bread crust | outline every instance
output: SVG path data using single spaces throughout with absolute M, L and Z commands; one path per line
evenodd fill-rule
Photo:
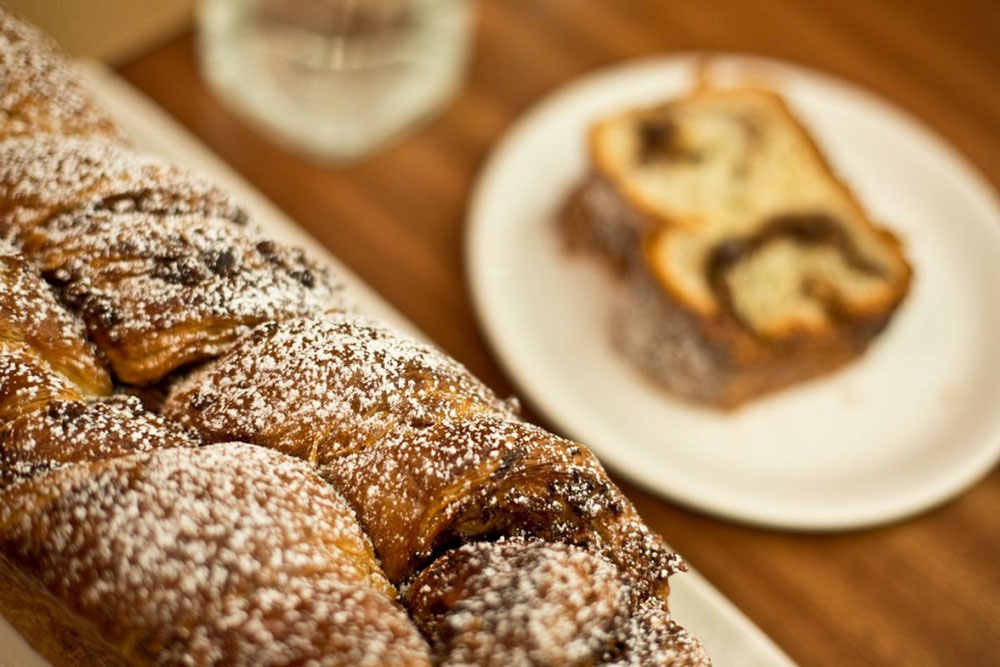
M 3 559 L 2 604 L 13 606 L 30 597 L 28 617 L 12 619 L 34 645 L 59 664 L 204 664 L 297 664 L 352 665 L 366 659 L 370 664 L 429 665 L 426 645 L 395 599 L 395 591 L 379 567 L 369 543 L 342 498 L 300 461 L 250 445 L 229 443 L 199 448 L 171 448 L 69 464 L 1 492 L 0 549 Z
M 241 438 L 309 461 L 348 500 L 374 544 L 390 580 L 400 584 L 444 550 L 469 541 L 523 535 L 587 546 L 605 555 L 646 584 L 645 590 L 667 597 L 667 577 L 680 566 L 658 537 L 650 533 L 587 449 L 520 421 L 514 412 L 464 368 L 439 351 L 356 315 L 342 314 L 298 319 L 262 326 L 234 348 L 173 388 L 164 405 L 164 414 L 214 442 Z
M 561 235 L 567 248 L 573 252 L 589 252 L 601 256 L 614 271 L 620 275 L 626 273 L 629 266 L 635 262 L 635 256 L 645 236 L 657 227 L 659 223 L 640 208 L 631 206 L 612 181 L 596 170 L 592 170 L 571 192 L 564 202 L 557 218 Z
M 588 551 L 558 543 L 513 539 L 470 544 L 445 553 L 424 571 L 407 592 L 407 604 L 415 623 L 420 627 L 441 660 L 447 664 L 507 665 L 522 664 L 585 666 L 604 663 L 618 651 L 618 638 L 624 634 L 635 605 L 636 593 L 613 564 Z
M 73 68 L 71 60 L 59 48 L 53 39 L 29 23 L 13 15 L 4 8 L 0 13 L 0 70 L 3 74 L 2 105 L 0 116 L 0 139 L 52 131 L 64 135 L 100 135 L 121 142 L 122 136 L 116 124 L 85 88 Z
M 751 333 L 730 316 L 707 318 L 679 302 L 662 284 L 644 262 L 634 266 L 625 287 L 628 292 L 619 306 L 618 326 L 612 332 L 613 342 L 646 376 L 682 397 L 726 409 L 734 409 L 751 399 L 833 371 L 861 354 L 890 321 L 894 309 L 851 320 L 823 334 L 803 333 L 776 341 L 767 341 Z
M 419 578 L 472 604 L 461 616 L 479 628 L 436 657 L 443 662 L 585 664 L 614 659 L 631 664 L 708 664 L 700 647 L 669 621 L 667 578 L 685 566 L 648 527 L 588 450 L 520 420 L 515 400 L 503 400 L 441 351 L 356 316 L 338 281 L 300 252 L 267 239 L 249 222 L 243 209 L 215 186 L 125 145 L 46 38 L 0 10 L 0 72 L 7 76 L 0 116 L 0 237 L 18 248 L 0 252 L 0 610 L 38 651 L 57 665 L 430 665 L 430 648 L 399 601 L 396 586 Z M 634 634 L 653 637 L 653 653 Z
M 110 643 L 104 640 L 91 624 L 68 609 L 62 601 L 10 563 L 7 558 L 0 554 L 0 613 L 21 636 L 44 658 L 52 664 L 64 667 L 89 667 L 93 665 L 106 665 L 110 667 L 132 667 L 139 664 L 128 660 Z
M 586 251 L 601 258 L 621 280 L 623 290 L 611 339 L 639 370 L 677 395 L 730 410 L 753 398 L 835 370 L 864 352 L 875 337 L 886 327 L 908 292 L 913 273 L 902 252 L 902 242 L 889 231 L 878 227 L 867 217 L 856 197 L 835 174 L 816 143 L 779 96 L 766 90 L 724 91 L 737 95 L 748 91 L 765 97 L 808 149 L 809 155 L 861 225 L 880 245 L 884 262 L 873 269 L 834 220 L 828 225 L 819 216 L 764 220 L 755 236 L 735 237 L 714 247 L 702 266 L 711 287 L 711 299 L 698 298 L 676 281 L 658 250 L 668 245 L 677 234 L 698 233 L 695 221 L 670 217 L 645 198 L 619 170 L 599 137 L 600 122 L 587 134 L 592 170 L 569 194 L 559 214 L 559 230 L 570 251 Z M 727 270 L 778 237 L 803 245 L 836 247 L 846 262 L 857 261 L 861 269 L 882 277 L 888 288 L 865 300 L 844 301 L 833 295 L 819 295 L 827 316 L 823 325 L 810 327 L 794 321 L 777 322 L 766 332 L 756 330 L 740 317 L 727 295 Z M 702 87 L 687 97 L 653 108 L 632 111 L 605 122 L 640 118 L 643 114 L 662 113 L 713 90 Z

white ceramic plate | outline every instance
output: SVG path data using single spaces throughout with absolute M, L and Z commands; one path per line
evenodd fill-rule
M 957 494 L 986 473 L 1000 455 L 1000 209 L 994 192 L 968 162 L 933 132 L 887 102 L 842 81 L 801 68 L 751 57 L 717 56 L 712 74 L 725 83 L 764 79 L 784 95 L 871 214 L 901 235 L 916 272 L 912 291 L 890 325 L 863 357 L 837 373 L 764 398 L 730 415 L 680 402 L 640 377 L 608 344 L 612 281 L 590 258 L 566 256 L 554 232 L 553 215 L 569 188 L 585 171 L 583 136 L 588 125 L 601 115 L 681 94 L 691 85 L 698 57 L 681 55 L 627 64 L 588 76 L 553 94 L 520 120 L 498 145 L 481 176 L 470 209 L 467 243 L 468 269 L 478 313 L 494 349 L 527 398 L 564 432 L 590 446 L 612 468 L 646 487 L 686 505 L 728 518 L 794 529 L 844 529 L 890 521 L 928 508 Z
M 317 258 L 322 258 L 344 280 L 360 310 L 418 337 L 425 337 L 411 323 L 229 167 L 160 109 L 121 79 L 100 65 L 89 64 L 83 71 L 88 84 L 138 145 L 202 172 L 234 194 L 252 213 L 255 220 L 275 238 L 306 248 Z M 673 616 L 702 641 L 717 667 L 781 667 L 793 664 L 772 641 L 703 577 L 693 571 L 672 578 L 670 603 Z M 46 667 L 46 663 L 4 619 L 0 616 L 0 667 Z

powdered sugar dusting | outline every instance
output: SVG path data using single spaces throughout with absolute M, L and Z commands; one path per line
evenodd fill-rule
M 418 577 L 407 593 L 409 610 L 418 626 L 429 638 L 442 665 L 592 665 L 615 654 L 632 605 L 632 591 L 615 565 L 583 549 L 541 541 L 504 540 L 466 545 L 443 555 Z
M 22 344 L 0 341 L 0 424 L 43 406 L 53 400 L 79 400 L 81 396 L 73 385 L 62 375 L 53 371 L 50 365 L 45 361 L 31 348 Z
M 164 414 L 213 441 L 242 439 L 289 453 L 319 465 L 321 475 L 342 492 L 372 538 L 389 578 L 400 582 L 450 542 L 517 534 L 541 536 L 587 545 L 607 553 L 625 568 L 643 572 L 636 579 L 650 582 L 649 590 L 665 592 L 667 578 L 683 565 L 642 522 L 587 449 L 517 420 L 515 414 L 457 363 L 435 350 L 355 315 L 343 314 L 294 320 L 262 326 L 226 354 L 176 386 L 164 405 Z
M 195 446 L 197 439 L 145 410 L 136 397 L 117 396 L 88 403 L 81 401 L 64 401 L 50 402 L 43 408 L 30 412 L 0 428 L 0 487 L 12 482 L 31 478 L 44 471 L 72 462 L 107 459 L 139 451 Z
M 646 667 L 652 665 L 660 665 L 674 667 L 707 667 L 711 661 L 698 640 L 672 620 L 663 601 L 659 600 L 650 600 L 643 603 L 633 614 L 628 623 L 625 633 L 620 656 L 610 664 L 616 667 Z
M 586 448 L 519 421 L 515 404 L 500 400 L 460 365 L 437 350 L 349 313 L 340 284 L 298 252 L 269 241 L 226 194 L 203 179 L 123 145 L 113 124 L 78 84 L 67 59 L 40 32 L 0 11 L 0 239 L 12 239 L 25 256 L 0 243 L 0 553 L 115 646 L 150 664 L 431 664 L 429 648 L 394 598 L 392 582 L 406 583 L 412 612 L 444 664 L 708 664 L 699 644 L 671 621 L 665 604 L 668 576 L 685 566 L 646 526 Z M 105 359 L 120 382 L 145 386 L 218 355 L 170 391 L 162 418 L 146 412 L 136 398 L 121 396 L 85 402 L 73 382 L 91 394 L 108 391 Z M 282 450 L 317 467 L 326 484 L 304 462 L 267 449 Z M 268 448 L 224 442 L 238 437 Z M 200 448 L 197 433 L 215 444 Z
M 0 138 L 43 131 L 56 132 L 63 134 L 90 134 L 95 133 L 116 136 L 117 130 L 114 123 L 81 84 L 72 64 L 50 37 L 4 10 L 0 10 Z
M 55 371 L 63 374 L 86 394 L 107 394 L 111 387 L 110 379 L 95 355 L 93 347 L 85 340 L 83 324 L 71 316 L 57 301 L 55 295 L 36 270 L 32 267 L 7 244 L 0 240 L 0 345 L 16 343 L 29 347 Z
M 237 225 L 228 220 L 200 215 L 157 215 L 136 211 L 84 211 L 57 215 L 35 231 L 23 245 L 25 255 L 62 289 L 63 301 L 83 317 L 91 339 L 108 359 L 116 376 L 124 382 L 140 385 L 152 383 L 179 367 L 220 353 L 260 322 L 346 308 L 341 286 L 322 268 L 308 260 L 301 251 L 288 249 L 267 239 L 256 228 Z
M 154 156 L 140 153 L 126 146 L 100 138 L 76 138 L 42 134 L 0 142 L 0 236 L 19 238 L 29 235 L 35 227 L 57 212 L 85 208 L 107 209 L 119 211 L 136 210 L 148 213 L 169 214 L 197 213 L 243 222 L 248 218 L 242 208 L 220 189 L 204 179 Z
M 588 450 L 529 424 L 484 417 L 441 422 L 422 429 L 397 431 L 359 450 L 348 452 L 320 468 L 320 474 L 343 493 L 374 543 L 391 580 L 402 581 L 441 550 L 464 542 L 507 536 L 527 536 L 582 545 L 608 557 L 652 594 L 665 594 L 669 575 L 684 567 L 680 558 L 665 548 L 661 539 L 649 531 Z
M 129 643 L 135 656 L 152 664 L 304 664 L 331 665 L 428 664 L 426 645 L 391 596 L 391 588 L 376 568 L 369 544 L 341 499 L 298 461 L 251 445 L 226 444 L 197 449 L 168 449 L 96 463 L 66 466 L 37 481 L 14 486 L 0 510 L 0 550 L 76 612 L 94 621 L 100 633 L 114 645 Z
M 237 439 L 274 448 L 321 465 L 345 451 L 357 449 L 395 429 L 428 425 L 442 420 L 484 414 L 513 419 L 512 407 L 499 399 L 455 361 L 435 349 L 357 315 L 343 314 L 297 319 L 262 326 L 223 356 L 175 387 L 164 406 L 164 414 L 200 432 L 209 442 Z

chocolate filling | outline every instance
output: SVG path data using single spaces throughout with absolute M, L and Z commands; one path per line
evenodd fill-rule
M 660 161 L 682 162 L 697 163 L 701 161 L 701 154 L 683 145 L 679 138 L 676 124 L 667 116 L 645 118 L 638 126 L 639 142 L 639 152 L 638 159 L 639 163 L 644 165 L 651 162 Z
M 871 275 L 884 275 L 883 269 L 864 255 L 857 247 L 841 225 L 828 215 L 823 213 L 789 214 L 776 216 L 754 234 L 743 238 L 730 238 L 716 245 L 711 252 L 706 263 L 705 272 L 711 290 L 725 310 L 735 318 L 740 319 L 734 308 L 732 296 L 726 277 L 736 266 L 769 243 L 782 239 L 789 239 L 803 246 L 827 245 L 836 248 L 849 266 L 860 272 Z

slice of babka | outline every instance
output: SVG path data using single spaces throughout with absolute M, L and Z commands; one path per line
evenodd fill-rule
M 847 187 L 835 176 L 813 140 L 777 94 L 753 88 L 723 89 L 703 85 L 681 99 L 603 119 L 592 127 L 588 139 L 592 170 L 566 201 L 560 223 L 571 246 L 592 248 L 627 275 L 628 294 L 623 300 L 623 317 L 615 317 L 615 340 L 633 362 L 670 389 L 686 397 L 729 408 L 758 395 L 834 369 L 860 354 L 886 325 L 908 291 L 912 273 L 896 236 L 872 223 Z

